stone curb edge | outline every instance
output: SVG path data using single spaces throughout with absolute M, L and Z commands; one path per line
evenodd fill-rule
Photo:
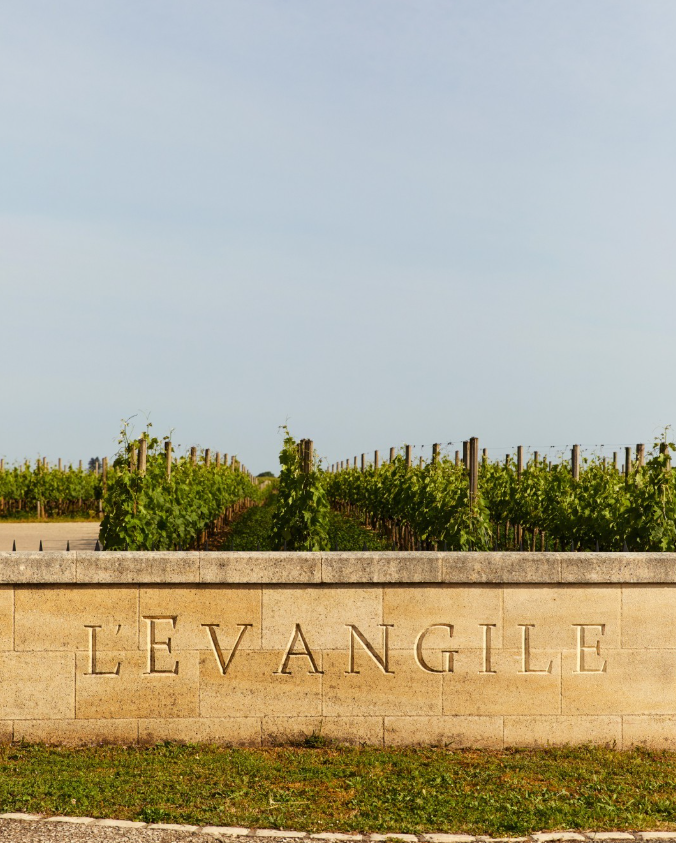
M 535 833 L 528 836 L 494 838 L 487 836 L 443 833 L 407 834 L 391 833 L 387 834 L 313 833 L 275 829 L 259 829 L 239 827 L 226 827 L 171 824 L 109 819 L 97 819 L 89 817 L 54 816 L 20 813 L 0 813 L 0 819 L 28 822 L 50 822 L 125 829 L 143 829 L 195 833 L 232 838 L 244 837 L 255 838 L 304 838 L 308 840 L 320 840 L 329 843 L 366 843 L 393 840 L 409 843 L 532 843 L 587 843 L 591 841 L 676 841 L 676 831 L 611 832 L 597 832 L 581 833 L 564 831 Z

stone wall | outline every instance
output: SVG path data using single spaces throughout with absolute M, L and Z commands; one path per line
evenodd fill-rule
M 492 747 L 591 742 L 627 747 L 639 744 L 676 750 L 676 554 L 400 553 L 0 553 L 0 739 L 70 743 L 100 741 L 132 743 L 171 740 L 253 745 L 297 739 L 317 732 L 337 741 L 392 745 L 427 744 Z

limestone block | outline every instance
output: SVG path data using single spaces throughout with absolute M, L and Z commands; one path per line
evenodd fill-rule
M 585 743 L 621 747 L 622 741 L 622 718 L 618 716 L 578 716 L 547 715 L 543 716 L 505 716 L 504 721 L 504 746 L 528 747 L 574 745 Z
M 224 553 L 206 552 L 200 556 L 200 582 L 205 583 L 271 583 L 321 583 L 321 554 L 311 552 L 282 552 L 276 553 L 228 552 Z
M 322 717 L 321 734 L 330 740 L 342 744 L 347 744 L 377 746 L 383 746 L 383 717 L 366 715 L 358 717 Z
M 248 836 L 251 830 L 243 827 L 229 827 L 207 826 L 203 826 L 201 829 L 201 833 L 215 836 L 219 838 L 226 837 L 231 837 Z
M 510 585 L 504 587 L 504 647 L 516 649 L 521 647 L 523 633 L 520 624 L 533 624 L 530 634 L 531 646 L 539 648 L 564 649 L 575 649 L 579 633 L 576 625 L 605 625 L 602 636 L 598 629 L 590 628 L 583 635 L 584 642 L 595 640 L 600 637 L 602 648 L 620 646 L 620 611 L 622 594 L 620 586 L 570 586 L 552 585 L 532 586 Z
M 79 825 L 89 825 L 96 822 L 95 818 L 89 817 L 53 816 L 55 817 L 43 817 L 44 821 L 49 822 Z
M 147 647 L 149 624 L 145 618 L 157 617 L 176 618 L 176 626 L 172 629 L 166 622 L 162 627 L 162 635 L 170 633 L 175 651 L 213 649 L 212 633 L 204 624 L 216 625 L 213 632 L 222 648 L 231 647 L 240 635 L 243 626 L 250 625 L 242 635 L 238 648 L 244 650 L 261 649 L 261 591 L 260 587 L 240 586 L 197 586 L 192 587 L 180 586 L 150 586 L 140 588 L 140 624 L 138 632 L 138 647 L 143 650 Z
M 523 650 L 496 650 L 491 653 L 490 668 L 494 673 L 482 672 L 486 666 L 484 650 L 461 650 L 454 661 L 454 672 L 443 674 L 443 715 L 495 715 L 526 714 L 530 715 L 560 713 L 561 662 L 559 653 L 553 650 L 531 650 L 528 668 L 533 671 L 545 671 L 536 673 L 523 673 Z
M 168 652 L 159 648 L 154 669 L 170 671 L 166 673 L 149 673 L 149 654 L 142 650 L 108 652 L 102 654 L 97 666 L 98 671 L 108 671 L 107 675 L 91 675 L 90 653 L 77 653 L 77 719 L 195 717 L 199 715 L 199 651 Z M 119 675 L 113 673 L 119 663 Z M 177 665 L 178 673 L 169 672 Z
M 200 716 L 205 717 L 232 717 L 289 715 L 306 716 L 321 716 L 322 700 L 322 674 L 313 672 L 312 666 L 306 657 L 291 658 L 288 667 L 290 674 L 280 674 L 284 654 L 277 651 L 237 651 L 224 675 L 220 663 L 214 652 L 200 651 Z M 318 670 L 322 670 L 321 653 L 315 653 L 315 663 Z M 230 653 L 225 653 L 226 661 Z
M 442 553 L 442 582 L 471 583 L 554 583 L 560 582 L 560 558 L 563 554 L 549 553 L 491 552 L 490 554 L 473 552 Z
M 431 630 L 423 639 L 424 647 L 478 648 L 483 646 L 485 632 L 480 624 L 496 624 L 491 630 L 491 642 L 494 647 L 502 647 L 502 589 L 497 586 L 467 586 L 447 584 L 443 585 L 390 586 L 383 588 L 383 622 L 394 624 L 391 633 L 392 646 L 396 649 L 414 648 L 418 636 L 425 630 L 437 624 L 453 625 L 453 634 L 446 628 Z
M 577 673 L 577 652 L 563 652 L 562 695 L 562 713 L 571 715 L 634 714 L 667 714 L 676 713 L 676 650 L 649 650 L 603 649 L 600 657 L 591 655 L 587 669 L 605 666 L 605 671 L 594 673 Z
M 263 745 L 276 745 L 294 743 L 298 743 L 311 736 L 323 734 L 322 727 L 322 720 L 321 716 L 309 717 L 301 717 L 288 716 L 286 717 L 263 717 L 261 721 L 262 741 Z
M 657 649 L 676 649 L 676 585 L 652 585 L 623 585 L 622 590 L 622 647 L 630 649 L 650 648 Z
M 676 554 L 666 553 L 561 553 L 561 582 L 592 583 L 676 583 Z
M 261 722 L 259 717 L 228 717 L 224 718 L 165 718 L 143 719 L 139 720 L 139 743 L 157 743 L 167 741 L 187 743 L 201 743 L 236 746 L 259 746 L 261 742 Z
M 64 720 L 36 720 L 14 721 L 14 741 L 22 740 L 31 743 L 41 743 L 57 745 L 123 744 L 130 745 L 137 743 L 138 733 L 137 721 L 133 719 L 118 719 L 84 720 L 68 719 Z
M 384 744 L 394 746 L 421 745 L 437 745 L 460 748 L 467 747 L 501 749 L 503 745 L 503 731 L 502 716 L 466 716 L 407 717 L 386 717 L 384 723 Z
M 345 718 L 335 717 L 265 717 L 261 719 L 263 744 L 277 744 L 299 742 L 311 736 L 319 736 L 340 744 L 382 746 L 383 740 L 383 718 L 370 716 Z
M 0 552 L 0 583 L 72 583 L 76 581 L 76 552 L 45 551 L 41 552 L 21 551 L 23 552 Z
M 43 585 L 37 587 L 17 586 L 15 598 L 15 646 L 17 650 L 39 651 L 44 650 L 89 650 L 92 633 L 88 627 L 99 626 L 95 633 L 95 645 L 97 650 L 137 649 L 138 631 L 138 588 L 134 586 L 60 586 Z
M 77 559 L 77 583 L 111 583 L 120 584 L 143 583 L 199 583 L 200 552 L 184 552 L 102 551 L 77 551 L 75 555 Z
M 626 715 L 622 718 L 623 726 L 623 739 L 621 747 L 626 750 L 638 746 L 642 746 L 654 750 L 667 750 L 672 752 L 676 750 L 676 715 Z
M 103 827 L 121 829 L 137 829 L 146 828 L 148 824 L 144 822 L 126 820 L 110 819 L 96 819 L 94 824 L 98 827 Z
M 324 651 L 324 715 L 335 717 L 347 717 L 393 715 L 441 715 L 442 675 L 425 672 L 418 667 L 410 651 L 390 651 L 387 674 L 358 643 L 354 653 L 354 668 L 359 673 L 349 673 L 349 651 Z M 371 642 L 378 655 L 383 656 L 382 645 L 377 638 Z
M 262 606 L 263 649 L 285 651 L 295 631 L 295 625 L 299 624 L 310 649 L 348 649 L 350 637 L 350 631 L 346 624 L 354 624 L 366 635 L 378 639 L 381 635 L 379 625 L 382 621 L 382 590 L 378 587 L 325 586 L 321 587 L 286 586 L 282 587 L 263 587 Z
M 434 552 L 395 552 L 368 551 L 359 553 L 341 552 L 322 553 L 322 581 L 326 583 L 396 583 L 441 582 L 441 555 Z
M 476 843 L 477 838 L 471 835 L 440 833 L 435 833 L 433 834 L 425 834 L 421 836 L 426 843 Z M 511 838 L 510 843 L 514 841 L 524 841 L 528 838 Z M 493 842 L 495 838 L 487 838 Z
M 66 719 L 75 717 L 75 669 L 74 654 L 66 652 L 0 652 L 0 719 Z
M 0 720 L 0 744 L 10 744 L 14 739 L 14 725 L 12 720 Z
M 14 588 L 11 586 L 0 586 L 0 651 L 8 650 L 12 650 L 14 646 Z

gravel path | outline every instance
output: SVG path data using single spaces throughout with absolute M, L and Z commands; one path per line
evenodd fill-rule
M 215 841 L 242 841 L 243 837 L 230 834 L 235 829 L 219 829 L 215 827 L 200 828 L 189 826 L 176 827 L 128 822 L 84 819 L 78 823 L 78 818 L 28 819 L 9 819 L 0 817 L 0 842 L 5 843 L 122 843 L 182 843 L 187 840 L 193 843 L 211 843 Z M 281 832 L 278 837 L 267 834 L 265 843 L 298 843 L 297 838 L 285 838 Z M 252 837 L 248 837 L 249 842 L 253 843 Z
M 29 523 L 13 522 L 0 522 L 0 551 L 11 551 L 13 542 L 16 541 L 16 551 L 38 551 L 41 540 L 43 543 L 43 550 L 65 550 L 69 540 L 71 550 L 94 550 L 99 531 L 99 523 L 95 521 L 89 522 L 33 522 Z
M 297 843 L 301 839 L 326 843 L 383 843 L 393 841 L 404 843 L 609 843 L 616 841 L 620 843 L 662 843 L 666 841 L 676 841 L 676 832 L 601 832 L 597 833 L 549 832 L 532 834 L 528 837 L 496 838 L 458 834 L 433 833 L 420 835 L 404 834 L 372 834 L 368 835 L 332 833 L 308 834 L 290 831 L 152 824 L 112 820 L 96 820 L 89 818 L 46 817 L 24 814 L 0 814 L 0 842 L 5 843 L 120 843 L 182 843 L 187 840 L 196 843 L 209 843 L 215 841 L 234 843 L 252 843 L 263 840 L 267 843 Z
M 33 822 L 0 819 L 0 840 L 4 843 L 119 843 L 123 841 L 131 843 L 181 843 L 189 840 L 195 843 L 199 839 L 203 841 L 218 840 L 214 837 L 196 836 L 193 832 L 126 828 L 85 825 L 47 821 Z

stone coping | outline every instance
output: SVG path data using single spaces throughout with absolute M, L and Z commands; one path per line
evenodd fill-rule
M 676 583 L 676 553 L 609 553 L 453 552 L 198 552 L 18 551 L 0 553 L 0 584 L 295 584 L 300 585 L 345 584 L 606 584 Z
M 6 813 L 0 815 L 0 819 L 28 823 L 61 823 L 82 826 L 104 827 L 133 830 L 166 831 L 202 834 L 224 839 L 248 837 L 287 840 L 295 839 L 322 840 L 331 843 L 380 843 L 391 840 L 406 843 L 583 843 L 594 841 L 637 841 L 657 841 L 676 840 L 676 831 L 631 831 L 586 832 L 556 831 L 535 833 L 527 836 L 494 838 L 482 835 L 439 833 L 408 834 L 391 832 L 386 834 L 333 833 L 329 832 L 315 834 L 289 830 L 187 825 L 143 822 L 85 817 L 54 816 L 20 813 Z

